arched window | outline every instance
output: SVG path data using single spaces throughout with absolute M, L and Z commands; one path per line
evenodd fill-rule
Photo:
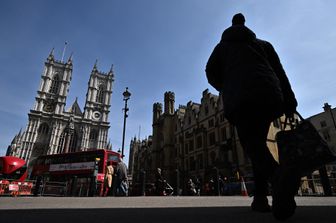
M 50 139 L 49 135 L 50 129 L 47 123 L 46 124 L 45 122 L 40 124 L 37 131 L 37 135 L 35 141 L 38 145 L 38 146 L 41 150 L 41 154 L 40 155 L 44 154 L 49 147 L 49 141 Z
M 91 141 L 95 141 L 97 138 L 97 131 L 96 130 L 92 130 L 90 133 L 89 140 Z
M 59 90 L 59 78 L 57 74 L 55 74 L 52 80 L 49 91 L 50 93 L 57 94 Z
M 65 132 L 64 132 L 60 135 L 59 142 L 57 148 L 57 149 L 56 153 L 59 154 L 59 153 L 63 153 L 64 146 L 65 142 Z
M 104 103 L 104 95 L 105 87 L 102 85 L 101 84 L 98 88 L 96 98 L 96 102 L 100 103 Z
M 95 148 L 97 147 L 98 131 L 94 129 L 92 129 L 89 136 L 89 148 Z
M 45 135 L 48 134 L 49 130 L 49 127 L 47 123 L 42 123 L 44 124 L 41 124 L 38 130 L 38 133 L 41 134 Z
M 74 130 L 70 137 L 70 141 L 69 150 L 71 152 L 76 152 L 77 142 L 77 134 L 75 130 Z
M 68 128 L 66 128 L 61 135 L 59 139 L 59 143 L 58 146 L 57 153 L 63 153 L 66 151 L 66 147 L 68 147 L 68 152 L 74 152 L 76 151 L 77 143 L 77 135 L 76 131 Z

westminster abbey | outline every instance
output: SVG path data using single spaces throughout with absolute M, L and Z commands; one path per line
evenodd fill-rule
M 72 55 L 66 62 L 55 60 L 52 49 L 45 63 L 44 70 L 41 76 L 41 82 L 35 100 L 35 104 L 28 114 L 28 123 L 25 131 L 20 131 L 14 138 L 8 148 L 7 155 L 17 156 L 29 162 L 33 160 L 40 155 L 51 154 L 65 153 L 95 149 L 110 149 L 110 145 L 108 142 L 108 130 L 110 126 L 108 119 L 108 115 L 110 111 L 110 103 L 112 92 L 112 84 L 114 80 L 114 76 L 112 68 L 108 73 L 98 71 L 96 62 L 89 77 L 84 110 L 82 111 L 76 99 L 69 108 L 66 109 L 66 101 L 72 77 L 73 66 Z

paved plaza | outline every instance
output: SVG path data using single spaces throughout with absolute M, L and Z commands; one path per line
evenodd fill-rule
M 279 222 L 274 220 L 271 214 L 263 214 L 251 212 L 249 206 L 252 200 L 250 197 L 234 196 L 232 197 L 102 197 L 89 198 L 55 197 L 0 197 L 0 222 L 48 222 L 65 222 L 79 223 L 92 222 L 112 222 L 116 221 L 127 222 L 143 222 L 147 223 L 156 222 L 171 222 L 175 223 L 182 222 L 207 222 L 211 223 L 218 222 L 226 222 L 230 223 L 241 222 Z M 285 222 L 302 222 L 307 223 L 312 222 L 321 223 L 328 222 L 332 223 L 336 222 L 336 197 L 296 197 L 298 207 L 295 216 Z

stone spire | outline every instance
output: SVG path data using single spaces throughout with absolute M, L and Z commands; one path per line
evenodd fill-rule
M 97 71 L 97 67 L 98 59 L 96 59 L 94 66 L 92 71 L 95 72 L 93 71 Z
M 73 54 L 73 52 L 72 52 L 69 57 L 67 63 L 68 64 L 72 64 Z
M 47 59 L 47 60 L 52 61 L 50 60 L 54 60 L 54 54 L 53 56 L 54 52 L 54 48 L 52 48 L 52 49 Z
M 113 68 L 114 66 L 112 63 L 109 73 L 108 71 L 108 75 L 113 76 L 114 76 Z

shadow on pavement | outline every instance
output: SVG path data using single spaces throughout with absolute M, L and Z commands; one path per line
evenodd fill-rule
M 194 223 L 202 222 L 207 223 L 214 223 L 218 222 L 225 223 L 246 223 L 253 222 L 257 223 L 264 222 L 279 222 L 274 219 L 270 213 L 255 213 L 251 211 L 249 207 L 205 207 L 203 208 L 127 208 L 95 209 L 42 209 L 8 210 L 0 210 L 0 222 L 21 223 L 31 223 L 46 222 L 51 223 L 55 222 L 60 223 L 74 222 L 83 223 L 89 223 L 104 222 L 109 223 L 118 221 L 123 223 L 134 222 L 138 223 L 142 222 L 147 223 L 167 222 L 177 223 L 181 222 L 185 223 L 189 222 Z M 312 222 L 317 223 L 327 223 L 335 222 L 336 216 L 336 206 L 306 206 L 298 208 L 296 214 L 285 222 L 306 223 Z

